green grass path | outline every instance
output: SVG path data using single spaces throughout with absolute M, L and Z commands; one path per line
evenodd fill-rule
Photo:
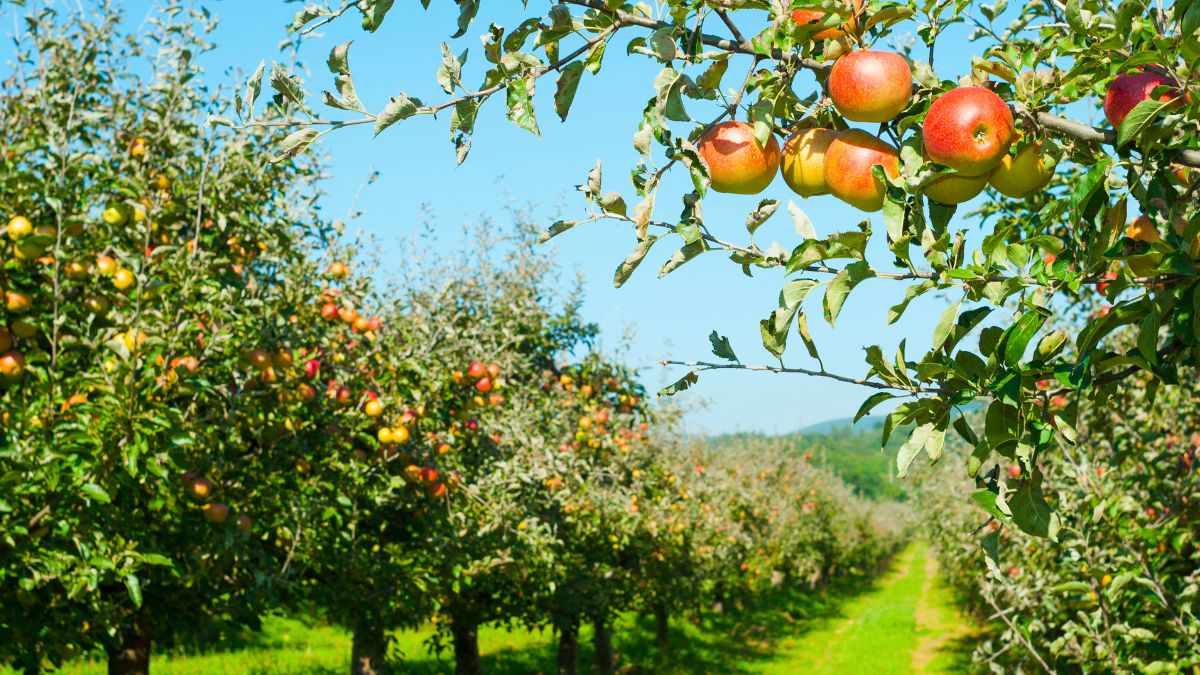
M 887 573 L 878 580 L 873 589 L 852 599 L 841 608 L 840 617 L 816 627 L 791 641 L 785 641 L 775 658 L 762 668 L 762 673 L 898 675 L 912 673 L 959 672 L 964 669 L 965 649 L 971 626 L 955 610 L 949 592 L 936 577 L 937 563 L 925 542 L 915 542 L 899 555 Z
M 623 615 L 614 628 L 614 646 L 623 664 L 636 664 L 637 672 L 663 674 L 716 673 L 742 675 L 761 673 L 862 675 L 964 672 L 964 649 L 969 650 L 971 624 L 957 613 L 947 589 L 938 582 L 936 563 L 926 544 L 918 541 L 904 550 L 881 577 L 873 581 L 840 580 L 826 593 L 795 591 L 767 595 L 760 605 L 724 614 L 705 613 L 701 622 L 673 620 L 669 648 L 665 653 L 654 644 L 651 618 Z M 215 673 L 262 675 L 340 675 L 348 671 L 350 638 L 343 630 L 290 617 L 268 617 L 261 632 L 242 634 L 214 645 L 203 654 L 156 654 L 151 669 L 161 675 L 204 675 Z M 554 672 L 555 636 L 550 632 L 512 631 L 486 626 L 479 633 L 485 673 L 510 675 Z M 423 647 L 429 631 L 395 633 L 391 656 L 399 672 L 429 675 L 454 672 L 450 655 L 430 656 Z M 85 659 L 61 670 L 68 675 L 103 675 L 104 663 Z M 581 672 L 588 673 L 593 659 L 589 629 L 585 627 L 581 635 Z M 0 675 L 12 672 L 0 666 Z

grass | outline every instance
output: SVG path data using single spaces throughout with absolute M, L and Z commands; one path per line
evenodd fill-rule
M 862 673 L 963 672 L 968 625 L 953 609 L 951 595 L 935 579 L 936 568 L 923 542 L 906 548 L 886 573 L 874 581 L 852 580 L 838 582 L 826 592 L 790 592 L 771 594 L 739 612 L 704 613 L 697 623 L 673 618 L 669 647 L 663 652 L 654 642 L 653 619 L 630 614 L 621 616 L 614 627 L 614 646 L 623 664 L 636 664 L 639 672 L 656 673 Z M 321 675 L 346 672 L 349 667 L 350 635 L 335 627 L 291 617 L 268 617 L 261 632 L 236 636 L 237 645 L 201 654 L 157 654 L 151 663 L 154 672 L 181 675 L 236 673 L 251 675 Z M 504 674 L 554 673 L 556 638 L 550 631 L 510 631 L 486 626 L 479 633 L 484 672 Z M 391 655 L 405 673 L 428 675 L 453 672 L 452 654 L 429 655 L 424 644 L 430 633 L 425 631 L 395 633 Z M 101 661 L 80 661 L 62 670 L 69 675 L 101 675 L 106 669 Z M 594 659 L 589 626 L 582 629 L 580 663 L 585 673 Z

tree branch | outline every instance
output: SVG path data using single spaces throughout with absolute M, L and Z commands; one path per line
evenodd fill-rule
M 882 390 L 894 390 L 903 391 L 913 394 L 925 393 L 938 394 L 943 393 L 941 389 L 917 387 L 906 388 L 869 380 L 849 377 L 840 375 L 823 370 L 816 370 L 751 364 L 731 363 L 716 363 L 696 361 L 659 360 L 660 365 L 673 365 L 694 368 L 701 371 L 730 369 L 793 374 L 800 374 L 831 379 L 841 382 Z

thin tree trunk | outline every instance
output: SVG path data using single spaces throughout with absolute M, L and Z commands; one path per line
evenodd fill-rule
M 579 622 L 578 616 L 567 619 L 559 628 L 560 635 L 557 662 L 557 675 L 576 675 L 578 668 L 579 640 L 578 638 Z
M 669 617 L 665 605 L 660 602 L 655 604 L 654 608 L 655 628 L 655 639 L 656 643 L 661 649 L 666 650 L 669 645 Z
M 376 625 L 362 622 L 354 630 L 352 646 L 352 652 L 351 675 L 380 675 L 386 671 L 386 660 L 387 642 L 383 630 Z
M 456 675 L 481 675 L 482 671 L 481 667 L 478 643 L 478 626 L 475 622 L 456 618 L 452 627 L 456 667 Z
M 121 645 L 115 650 L 110 652 L 108 656 L 108 675 L 148 675 L 151 649 L 151 639 L 139 619 L 122 636 Z
M 593 644 L 595 649 L 597 669 L 602 673 L 611 673 L 615 671 L 616 665 L 616 658 L 613 650 L 611 630 L 604 618 L 596 618 L 594 622 Z

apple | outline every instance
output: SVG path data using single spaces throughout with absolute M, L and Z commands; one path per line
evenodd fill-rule
M 1011 198 L 1024 198 L 1046 187 L 1054 175 L 1056 162 L 1043 154 L 1044 144 L 1041 140 L 1028 145 L 1015 155 L 1005 154 L 988 178 L 989 184 L 1000 193 Z
M 378 316 L 374 316 L 368 320 L 368 329 L 373 332 L 378 332 L 382 327 L 382 319 Z
M 466 372 L 467 375 L 473 379 L 477 380 L 483 377 L 487 372 L 486 366 L 482 363 L 478 361 L 472 361 L 470 364 Z
M 484 376 L 475 383 L 475 389 L 482 393 L 486 393 L 491 391 L 493 387 L 493 383 L 491 379 Z
M 441 482 L 437 482 L 428 486 L 427 493 L 431 498 L 439 499 L 445 496 L 447 492 L 447 488 L 445 484 Z
M 8 221 L 7 231 L 9 238 L 15 241 L 23 238 L 29 235 L 33 232 L 33 227 L 31 222 L 25 216 L 15 216 Z
M 1152 71 L 1141 71 L 1141 72 L 1119 75 L 1110 83 L 1103 106 L 1106 118 L 1114 129 L 1119 129 L 1129 112 L 1140 102 L 1151 98 L 1154 89 L 1161 86 L 1171 87 L 1172 89 L 1158 96 L 1156 100 L 1164 102 L 1170 101 L 1179 94 L 1174 88 L 1175 82 L 1163 74 Z
M 1016 479 L 1020 477 L 1021 473 L 1021 466 L 1017 463 L 1012 463 L 1008 469 L 1008 473 L 1011 478 Z
M 318 374 L 320 369 L 320 362 L 316 359 L 311 359 L 305 362 L 304 369 L 307 376 L 314 379 Z
M 102 214 L 102 220 L 107 224 L 113 226 L 119 226 L 124 224 L 127 218 L 125 213 L 122 209 L 111 206 L 105 209 Z
M 132 271 L 122 268 L 115 271 L 113 278 L 113 284 L 115 288 L 122 291 L 127 290 L 135 284 L 136 279 Z
M 204 500 L 212 495 L 214 487 L 211 481 L 203 476 L 188 472 L 184 477 L 184 483 L 189 495 L 193 498 L 199 500 Z
M 89 273 L 88 269 L 86 265 L 77 261 L 74 261 L 67 264 L 65 270 L 67 278 L 73 281 L 84 281 L 88 279 Z
M 410 438 L 410 432 L 408 428 L 404 426 L 398 426 L 391 429 L 392 442 L 398 444 L 405 444 Z
M 277 368 L 282 369 L 286 369 L 291 367 L 294 361 L 292 351 L 286 348 L 280 348 L 271 356 L 272 365 Z
M 148 150 L 146 138 L 136 137 L 130 144 L 128 152 L 131 157 L 138 158 L 144 158 Z
M 0 375 L 8 382 L 14 382 L 19 380 L 23 377 L 26 367 L 26 362 L 24 356 L 18 351 L 12 350 L 0 356 Z
M 206 520 L 212 523 L 217 524 L 223 523 L 227 519 L 229 512 L 229 508 L 225 503 L 215 502 L 203 505 L 203 514 Z
M 830 144 L 838 135 L 837 131 L 821 128 L 812 128 L 795 133 L 785 141 L 781 152 L 780 171 L 786 184 L 795 192 L 803 197 L 810 197 L 829 193 L 824 176 L 824 164 L 825 154 Z
M 922 189 L 923 194 L 928 198 L 936 202 L 950 205 L 959 204 L 970 200 L 982 192 L 988 181 L 988 177 L 984 175 L 978 176 L 965 176 L 951 173 L 937 178 L 925 185 Z
M 83 303 L 86 309 L 97 316 L 104 316 L 108 311 L 110 307 L 110 302 L 104 296 L 88 296 Z
M 860 122 L 887 122 L 894 118 L 907 107 L 912 95 L 912 73 L 907 61 L 899 54 L 892 52 L 869 50 L 848 53 L 837 60 L 830 71 L 826 84 L 829 95 L 837 111 L 848 120 Z
M 103 255 L 97 256 L 96 267 L 98 272 L 104 276 L 111 276 L 115 273 L 117 268 L 116 261 L 111 256 Z
M 321 309 L 321 314 L 324 319 L 332 321 L 338 318 L 339 309 L 335 303 L 331 302 L 326 302 Z
M 11 313 L 23 313 L 30 310 L 32 303 L 32 299 L 28 294 L 17 291 L 5 291 L 5 305 L 7 310 Z
M 357 312 L 353 308 L 347 307 L 343 307 L 338 310 L 338 316 L 345 324 L 353 324 L 359 317 Z
M 885 191 L 884 184 L 873 175 L 872 168 L 877 165 L 882 166 L 885 173 L 892 178 L 899 177 L 899 157 L 896 148 L 862 130 L 852 129 L 839 134 L 829 146 L 825 154 L 824 175 L 831 194 L 863 211 L 878 211 L 882 208 Z
M 814 34 L 811 38 L 815 41 L 830 39 L 835 39 L 856 31 L 856 21 L 853 15 L 847 21 L 839 26 L 827 28 Z M 822 10 L 810 9 L 794 9 L 791 13 L 792 20 L 800 25 L 819 23 L 823 22 L 828 13 Z M 854 7 L 852 11 L 856 13 L 862 10 L 862 0 L 855 0 Z
M 756 138 L 753 125 L 737 121 L 727 121 L 713 126 L 703 133 L 698 140 L 699 153 L 709 170 L 712 189 L 717 192 L 740 194 L 756 194 L 763 191 L 771 182 L 778 167 L 780 155 L 779 145 L 774 136 L 770 137 L 765 147 Z
M 272 360 L 266 351 L 261 349 L 253 349 L 248 352 L 246 358 L 249 363 L 256 371 L 263 372 L 272 366 Z
M 1007 153 L 1015 134 L 1013 117 L 1007 105 L 993 91 L 980 87 L 958 87 L 936 98 L 926 114 L 923 131 L 924 151 L 932 161 L 948 166 L 966 176 L 975 176 L 987 173 L 996 167 Z
M 244 514 L 240 514 L 235 519 L 235 527 L 241 532 L 245 533 L 249 532 L 252 528 L 253 523 L 250 517 Z
M 350 277 L 350 269 L 345 263 L 338 261 L 330 265 L 327 270 L 327 275 L 335 279 L 344 279 Z
M 384 405 L 377 400 L 369 400 L 364 406 L 364 412 L 370 417 L 378 417 L 382 415 L 384 411 Z
M 499 377 L 501 373 L 501 369 L 498 363 L 492 363 L 488 364 L 487 369 L 487 373 L 490 378 L 495 379 Z
M 309 383 L 300 383 L 297 387 L 297 393 L 301 401 L 307 403 L 313 401 L 316 397 L 316 390 Z

